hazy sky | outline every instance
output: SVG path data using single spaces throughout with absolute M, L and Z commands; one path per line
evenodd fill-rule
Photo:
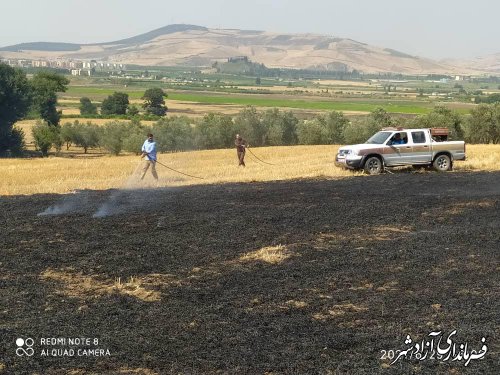
M 459 58 L 482 56 L 500 52 L 500 0 L 476 0 L 472 1 L 454 0 L 318 0 L 209 0 L 205 1 L 177 0 L 3 0 L 0 5 L 0 46 L 36 41 L 48 41 L 85 43 L 110 41 L 132 36 L 174 23 L 186 23 L 209 27 L 263 30 L 284 33 L 317 33 L 349 38 L 362 42 L 425 57 L 436 58 L 455 57 Z

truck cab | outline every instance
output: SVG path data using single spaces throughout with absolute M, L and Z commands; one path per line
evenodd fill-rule
M 421 129 L 386 128 L 375 134 L 363 144 L 351 145 L 340 147 L 334 162 L 337 166 L 352 169 L 364 169 L 367 174 L 377 174 L 382 172 L 384 168 L 409 165 L 418 166 L 432 166 L 439 172 L 451 170 L 455 160 L 465 160 L 465 143 L 461 141 L 448 141 L 448 128 Z

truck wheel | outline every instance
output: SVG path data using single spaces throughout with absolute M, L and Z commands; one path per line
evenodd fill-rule
M 364 170 L 367 174 L 374 175 L 380 174 L 382 172 L 383 168 L 382 162 L 378 157 L 372 156 L 367 159 L 364 165 Z
M 433 166 L 436 171 L 441 172 L 449 171 L 452 169 L 452 165 L 451 160 L 449 156 L 442 154 L 444 155 L 440 155 L 433 161 Z

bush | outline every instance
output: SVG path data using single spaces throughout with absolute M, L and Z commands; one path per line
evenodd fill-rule
M 129 129 L 123 140 L 123 150 L 128 152 L 132 152 L 137 155 L 141 153 L 141 147 L 145 140 L 147 136 L 147 134 L 151 132 L 151 129 L 142 125 L 139 121 L 132 121 L 129 125 Z
M 261 120 L 266 133 L 264 145 L 268 145 L 277 146 L 283 145 L 283 134 L 284 130 L 282 124 L 282 119 L 281 112 L 276 108 L 265 111 Z
M 152 132 L 154 135 L 158 145 L 158 151 L 162 152 L 171 151 L 180 151 L 189 150 L 194 148 L 193 134 L 193 130 L 191 126 L 191 120 L 183 115 L 182 117 L 174 116 L 160 120 L 153 125 Z
M 484 103 L 491 104 L 495 103 L 500 102 L 500 93 L 495 93 L 487 96 L 481 97 L 482 96 L 478 97 L 475 98 L 475 102 L 479 104 L 480 103 Z
M 379 123 L 372 117 L 368 117 L 363 118 L 359 118 L 351 122 L 345 127 L 344 132 L 344 137 L 345 143 L 350 144 L 357 144 L 366 142 L 371 136 L 381 130 L 383 126 Z
M 136 154 L 137 155 L 141 154 L 141 149 L 143 143 L 144 143 L 147 134 L 143 134 L 141 131 L 140 133 L 136 133 L 130 134 L 123 140 L 123 150 L 127 152 L 132 152 Z
M 89 148 L 96 147 L 99 145 L 99 130 L 98 126 L 89 122 L 85 124 L 81 124 L 76 120 L 72 128 L 72 136 L 71 141 L 76 145 L 83 148 L 86 154 Z
M 226 115 L 211 113 L 206 115 L 200 120 L 196 124 L 195 128 L 193 130 L 194 144 L 195 148 L 202 149 L 214 149 L 230 147 L 233 145 L 234 129 L 234 125 L 231 117 Z
M 111 153 L 115 155 L 119 155 L 123 148 L 123 141 L 126 137 L 129 129 L 130 124 L 125 122 L 114 121 L 104 124 L 99 130 L 99 144 Z
M 250 145 L 257 146 L 261 146 L 265 145 L 266 141 L 267 133 L 266 128 L 263 124 L 261 120 L 261 114 L 256 111 L 255 107 L 250 106 L 240 111 L 234 121 L 235 125 L 235 132 L 241 134 L 247 141 Z
M 472 110 L 470 115 L 467 120 L 465 130 L 465 141 L 472 143 L 496 143 L 494 144 L 500 143 L 500 103 L 495 105 L 480 105 Z
M 412 121 L 411 125 L 416 128 L 422 128 L 445 127 L 449 129 L 449 135 L 450 139 L 463 139 L 464 133 L 462 126 L 463 120 L 462 116 L 456 112 L 449 109 L 445 107 L 440 106 L 436 106 L 431 113 L 417 117 Z
M 36 149 L 40 151 L 43 156 L 47 156 L 49 151 L 53 146 L 58 150 L 62 144 L 59 132 L 60 129 L 57 127 L 49 124 L 45 122 L 38 121 L 32 130 L 34 140 Z
M 128 115 L 133 117 L 138 115 L 139 114 L 139 110 L 135 105 L 131 105 L 133 106 L 130 106 L 127 113 Z
M 341 144 L 345 142 L 344 137 L 344 131 L 349 122 L 342 112 L 333 111 L 324 117 L 325 133 L 326 140 L 328 144 Z
M 298 135 L 298 140 L 299 144 L 308 145 L 325 144 L 325 137 L 326 133 L 325 130 L 325 126 L 321 117 L 317 117 L 313 119 L 308 121 L 303 121 L 299 123 L 297 131 Z
M 297 128 L 298 120 L 291 111 L 285 112 L 281 112 L 276 108 L 265 111 L 261 118 L 262 126 L 262 130 L 266 133 L 264 145 L 291 145 L 297 143 Z

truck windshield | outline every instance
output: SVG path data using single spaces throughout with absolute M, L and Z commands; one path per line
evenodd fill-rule
M 377 133 L 367 140 L 365 143 L 370 144 L 383 144 L 392 133 L 390 132 L 386 132 L 382 131 Z

